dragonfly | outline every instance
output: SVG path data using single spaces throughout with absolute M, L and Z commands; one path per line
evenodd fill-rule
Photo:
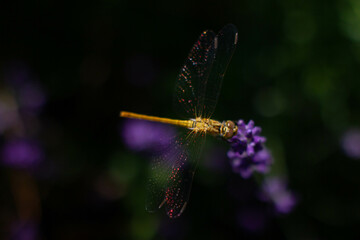
M 174 137 L 158 156 L 153 159 L 150 166 L 150 175 L 147 186 L 146 211 L 153 212 L 164 207 L 168 216 L 172 218 L 179 217 L 184 211 L 187 205 L 194 176 L 205 140 L 207 135 L 219 136 L 224 139 L 230 139 L 238 132 L 238 126 L 231 120 L 223 121 L 218 121 L 211 118 L 216 107 L 224 75 L 234 52 L 238 41 L 238 30 L 233 24 L 227 24 L 216 34 L 210 30 L 203 31 L 191 49 L 179 74 L 176 82 L 174 98 L 174 108 L 183 119 L 174 119 L 151 116 L 124 111 L 120 112 L 120 117 L 138 119 L 174 125 L 183 128 L 185 132 Z

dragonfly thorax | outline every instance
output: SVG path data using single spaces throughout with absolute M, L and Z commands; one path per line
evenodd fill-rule
M 196 132 L 200 132 L 209 133 L 215 135 L 221 134 L 220 133 L 220 129 L 221 123 L 218 121 L 207 118 L 204 118 L 198 117 L 195 119 L 191 119 L 192 123 L 192 125 L 189 129 L 194 131 Z
M 235 123 L 231 121 L 222 122 L 222 123 L 216 120 L 205 118 L 198 117 L 195 119 L 191 119 L 192 123 L 192 125 L 189 129 L 194 131 L 197 132 L 201 132 L 208 133 L 214 135 L 219 135 L 224 138 L 228 139 L 232 137 L 237 133 L 237 129 L 238 129 Z

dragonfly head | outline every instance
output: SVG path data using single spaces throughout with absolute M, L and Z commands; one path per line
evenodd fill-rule
M 232 138 L 233 136 L 237 134 L 238 128 L 236 124 L 232 121 L 228 120 L 228 121 L 222 123 L 221 127 L 220 128 L 220 134 L 223 138 L 228 139 Z

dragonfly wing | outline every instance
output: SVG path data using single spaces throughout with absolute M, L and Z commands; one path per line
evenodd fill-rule
M 193 118 L 196 116 L 200 116 L 202 112 L 201 106 L 203 106 L 203 100 L 205 90 L 205 86 L 204 82 L 208 79 L 215 56 L 213 43 L 215 37 L 215 33 L 211 31 L 204 31 L 200 36 L 193 46 L 182 68 L 181 69 L 176 83 L 174 99 L 174 108 L 179 114 L 181 116 L 185 118 Z
M 238 32 L 236 27 L 232 24 L 227 24 L 229 25 L 224 26 L 222 30 L 217 34 L 213 42 L 215 50 L 215 56 L 214 61 L 212 65 L 211 72 L 208 79 L 207 78 L 204 100 L 204 112 L 203 117 L 211 117 L 215 109 L 220 91 L 222 83 L 223 78 L 230 61 L 235 50 L 236 45 L 238 40 Z
M 237 41 L 237 30 L 235 26 L 230 24 L 225 26 L 216 36 L 212 31 L 206 31 L 202 33 L 190 52 L 180 73 L 176 84 L 175 101 L 175 110 L 185 117 L 210 117 L 215 108 L 224 74 L 234 52 Z M 168 216 L 172 218 L 180 216 L 186 207 L 189 197 L 193 178 L 205 137 L 204 133 L 191 131 L 190 134 L 184 134 L 172 140 L 169 146 L 165 148 L 160 156 L 154 159 L 151 165 L 151 171 L 148 183 L 148 189 L 146 209 L 151 212 L 165 206 Z
M 193 118 L 198 116 L 210 118 L 214 111 L 218 100 L 223 78 L 236 47 L 238 36 L 237 28 L 232 24 L 228 24 L 215 36 L 214 31 L 204 31 L 200 36 L 193 46 L 180 72 L 176 85 L 174 103 L 175 110 L 182 116 L 186 118 Z
M 148 189 L 146 205 L 146 209 L 151 212 L 155 211 L 164 206 L 169 217 L 174 218 L 180 216 L 184 210 L 188 201 L 193 178 L 203 143 L 206 135 L 198 133 L 190 132 L 190 134 L 185 134 L 173 139 L 168 147 L 163 152 L 160 156 L 154 159 L 151 166 L 150 177 L 148 183 Z

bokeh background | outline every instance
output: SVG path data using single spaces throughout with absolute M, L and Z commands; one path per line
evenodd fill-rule
M 360 219 L 360 94 L 359 68 L 360 58 L 360 2 L 356 0 L 311 1 L 265 0 L 221 1 L 135 1 L 108 0 L 63 2 L 49 1 L 9 1 L 0 8 L 0 147 L 1 154 L 0 181 L 0 239 L 43 239 L 319 239 L 358 239 Z M 150 157 L 147 151 L 133 146 L 124 131 L 134 125 L 118 117 L 121 110 L 176 118 L 171 104 L 176 77 L 192 45 L 204 29 L 220 30 L 227 23 L 235 23 L 239 32 L 239 43 L 225 77 L 214 119 L 254 120 L 267 138 L 266 145 L 275 160 L 268 175 L 257 174 L 246 180 L 232 170 L 226 154 L 230 147 L 225 141 L 209 140 L 205 148 L 204 157 L 195 176 L 189 206 L 179 219 L 169 220 L 164 211 L 149 215 L 144 209 L 146 176 Z M 285 211 L 276 211 L 276 203 L 261 200 L 257 197 L 266 178 L 280 178 L 287 190 L 297 201 Z

